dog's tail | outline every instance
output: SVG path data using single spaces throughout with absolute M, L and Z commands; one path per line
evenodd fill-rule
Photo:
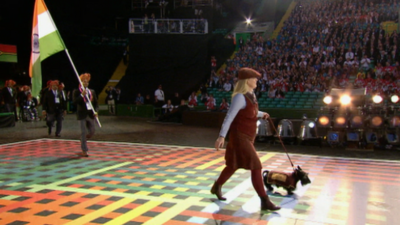
M 269 172 L 268 170 L 264 170 L 262 175 L 263 177 L 264 184 L 267 185 L 267 181 Z

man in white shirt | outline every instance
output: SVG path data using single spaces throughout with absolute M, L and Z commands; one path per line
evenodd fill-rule
M 228 92 L 232 90 L 232 87 L 231 82 L 230 84 L 228 80 L 226 80 L 224 85 L 223 86 L 224 91 Z
M 363 59 L 361 61 L 361 68 L 365 70 L 369 69 L 370 59 L 366 56 L 368 55 L 364 55 Z
M 158 88 L 155 92 L 154 94 L 155 96 L 155 106 L 157 107 L 161 107 L 163 106 L 165 101 L 165 97 L 164 93 L 162 89 L 162 85 L 160 84 Z
M 348 59 L 353 60 L 354 56 L 354 54 L 351 50 L 351 49 L 350 47 L 345 55 L 346 61 Z
M 344 63 L 345 66 L 350 67 L 355 63 L 349 59 L 351 58 L 347 58 L 347 59 Z

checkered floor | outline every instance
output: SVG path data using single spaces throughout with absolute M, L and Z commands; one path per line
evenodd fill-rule
M 206 148 L 102 142 L 89 142 L 90 158 L 79 158 L 74 155 L 80 148 L 79 141 L 67 140 L 43 139 L 39 140 L 0 145 L 0 224 L 145 224 L 156 225 L 161 224 L 174 225 L 197 224 L 283 224 L 287 225 L 314 224 L 396 224 L 400 219 L 400 163 L 392 161 L 360 160 L 302 155 L 291 155 L 294 164 L 299 165 L 309 173 L 312 183 L 304 187 L 299 184 L 293 196 L 287 196 L 285 189 L 275 189 L 275 193 L 269 193 L 272 200 L 283 208 L 276 212 L 259 211 L 260 203 L 251 184 L 250 173 L 240 169 L 223 187 L 224 196 L 229 199 L 223 203 L 208 192 L 224 165 L 224 152 Z M 290 165 L 285 154 L 259 152 L 260 157 L 266 169 L 290 171 Z

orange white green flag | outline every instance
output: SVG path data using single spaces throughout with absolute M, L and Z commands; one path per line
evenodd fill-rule
M 32 88 L 32 95 L 36 97 L 39 95 L 42 85 L 41 62 L 50 56 L 61 51 L 66 49 L 65 45 L 45 4 L 43 0 L 36 0 L 34 10 L 33 20 L 32 37 L 32 46 L 29 73 L 31 78 Z

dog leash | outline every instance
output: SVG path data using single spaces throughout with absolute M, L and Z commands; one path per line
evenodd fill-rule
M 277 135 L 283 148 L 284 149 L 287 156 L 290 162 L 293 169 L 294 171 L 295 169 L 294 165 L 290 157 L 284 144 L 277 130 L 274 125 L 273 121 L 272 121 L 271 117 L 268 117 L 268 118 L 270 122 L 271 125 L 272 123 L 272 126 L 275 131 L 275 132 Z

